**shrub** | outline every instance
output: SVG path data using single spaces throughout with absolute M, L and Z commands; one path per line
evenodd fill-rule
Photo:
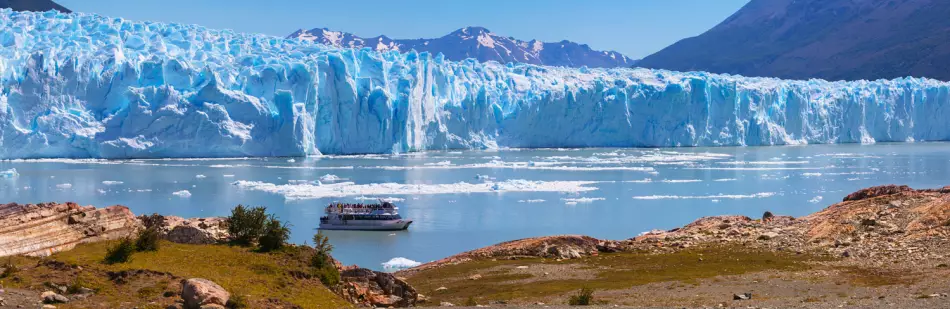
M 83 275 L 79 274 L 67 287 L 67 293 L 72 294 L 78 294 L 82 292 L 84 288 L 89 288 L 89 284 L 83 279 Z
M 160 233 L 157 228 L 151 227 L 141 230 L 138 234 L 135 241 L 135 247 L 136 251 L 140 252 L 151 251 L 157 251 L 159 248 L 159 244 L 161 237 Z
M 229 309 L 241 309 L 250 308 L 247 300 L 245 296 L 243 295 L 233 295 L 227 302 L 226 306 L 225 307 Z
M 594 299 L 593 296 L 593 290 L 584 286 L 577 294 L 571 296 L 569 299 L 568 304 L 572 306 L 584 306 L 591 305 Z
M 6 262 L 2 265 L 3 269 L 3 273 L 0 273 L 0 278 L 7 278 L 12 276 L 16 274 L 20 270 L 18 266 L 13 262 L 12 258 L 8 258 Z
M 333 249 L 333 246 L 329 242 L 328 237 L 321 232 L 323 231 L 319 231 L 313 236 L 314 248 L 318 253 L 328 257 Z
M 135 251 L 135 245 L 130 238 L 124 238 L 123 240 L 111 247 L 107 249 L 107 253 L 103 262 L 107 264 L 112 264 L 123 263 L 127 262 L 131 259 L 132 255 Z
M 311 264 L 315 276 L 319 278 L 324 285 L 331 286 L 337 285 L 341 280 L 339 271 L 331 260 L 330 253 L 334 247 L 329 244 L 328 237 L 321 232 L 323 231 L 318 231 L 313 237 L 315 253 L 311 258 Z
M 324 285 L 331 287 L 339 284 L 341 280 L 341 276 L 338 269 L 332 265 L 326 265 L 319 268 L 314 268 L 313 275 L 317 277 Z
M 275 216 L 271 215 L 268 220 L 265 226 L 262 235 L 258 238 L 259 250 L 262 252 L 267 252 L 281 249 L 287 242 L 290 236 L 290 231 L 287 225 L 278 220 Z
M 263 233 L 268 220 L 265 207 L 256 207 L 250 208 L 242 205 L 239 205 L 232 210 L 231 214 L 227 219 L 227 230 L 231 236 L 231 240 L 233 244 L 245 246 L 249 246 L 259 239 Z
M 464 303 L 463 305 L 469 307 L 473 307 L 478 306 L 478 304 L 476 300 L 473 296 L 470 296 Z

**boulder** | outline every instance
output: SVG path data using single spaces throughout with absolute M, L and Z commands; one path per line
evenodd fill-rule
M 165 216 L 157 214 L 139 216 L 139 219 L 146 228 L 157 228 L 163 238 L 171 242 L 187 244 L 211 244 L 224 242 L 228 239 L 228 235 L 225 223 L 227 218 L 218 217 L 185 219 L 177 216 Z
M 381 307 L 406 307 L 415 306 L 420 297 L 413 287 L 403 280 L 398 278 L 391 274 L 362 268 L 352 268 L 341 271 L 341 277 L 343 284 L 343 289 L 342 296 L 347 300 L 355 304 L 366 306 Z
M 230 293 L 217 284 L 209 280 L 201 278 L 193 278 L 182 281 L 182 289 L 181 296 L 184 302 L 184 308 L 189 309 L 199 309 L 216 308 L 215 305 L 222 307 L 226 305 L 230 297 Z
M 751 300 L 752 298 L 752 293 L 747 293 L 734 294 L 733 296 L 733 300 Z
M 41 296 L 43 303 L 49 304 L 62 303 L 66 303 L 70 300 L 64 296 L 61 295 L 51 291 L 46 291 L 41 294 Z

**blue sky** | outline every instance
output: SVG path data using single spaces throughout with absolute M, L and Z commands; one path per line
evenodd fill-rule
M 466 1 L 444 0 L 387 1 L 381 0 L 346 1 L 290 0 L 56 0 L 61 4 L 73 10 L 129 19 L 200 24 L 212 28 L 228 28 L 243 32 L 251 32 L 285 36 L 300 28 L 308 29 L 322 27 L 354 33 L 365 37 L 383 34 L 393 38 L 427 38 L 438 37 L 465 26 L 483 26 L 498 34 L 526 40 L 559 41 L 563 39 L 589 44 L 593 49 L 614 50 L 635 58 L 641 58 L 659 50 L 681 39 L 702 33 L 726 18 L 750 0 L 470 0 Z

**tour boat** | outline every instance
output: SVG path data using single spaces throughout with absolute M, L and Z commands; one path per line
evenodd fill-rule
M 413 221 L 404 219 L 398 214 L 398 207 L 389 202 L 382 202 L 378 204 L 355 204 L 335 203 L 326 207 L 325 212 L 326 215 L 320 218 L 320 222 L 319 229 L 326 230 L 358 230 L 385 231 L 406 230 Z

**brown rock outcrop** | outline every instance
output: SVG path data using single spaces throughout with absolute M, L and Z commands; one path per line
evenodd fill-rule
M 184 308 L 189 309 L 210 308 L 225 307 L 230 298 L 230 293 L 219 285 L 209 280 L 201 278 L 193 278 L 182 281 L 182 289 L 181 296 L 184 302 Z
M 139 217 L 145 227 L 154 227 L 158 229 L 164 239 L 172 242 L 186 244 L 208 244 L 221 243 L 227 241 L 228 235 L 225 224 L 226 218 L 220 217 L 198 218 L 185 219 L 181 217 L 173 216 L 165 216 L 157 214 L 145 215 Z
M 114 239 L 125 237 L 141 228 L 141 224 L 127 207 L 117 205 L 98 209 L 91 206 L 80 206 L 72 202 L 61 204 L 56 203 L 22 204 L 12 203 L 0 205 L 0 256 L 19 255 L 46 256 L 55 252 L 72 249 L 76 244 Z
M 350 268 L 341 271 L 341 278 L 343 283 L 342 294 L 343 298 L 352 303 L 366 306 L 379 307 L 407 307 L 414 306 L 420 298 L 415 289 L 406 282 L 389 273 L 380 272 L 362 268 Z
M 899 186 L 895 185 L 884 185 L 882 186 L 878 186 L 862 189 L 846 196 L 843 200 L 843 202 L 860 200 L 872 198 L 880 196 L 895 194 L 903 192 L 915 191 L 908 186 L 904 185 Z

